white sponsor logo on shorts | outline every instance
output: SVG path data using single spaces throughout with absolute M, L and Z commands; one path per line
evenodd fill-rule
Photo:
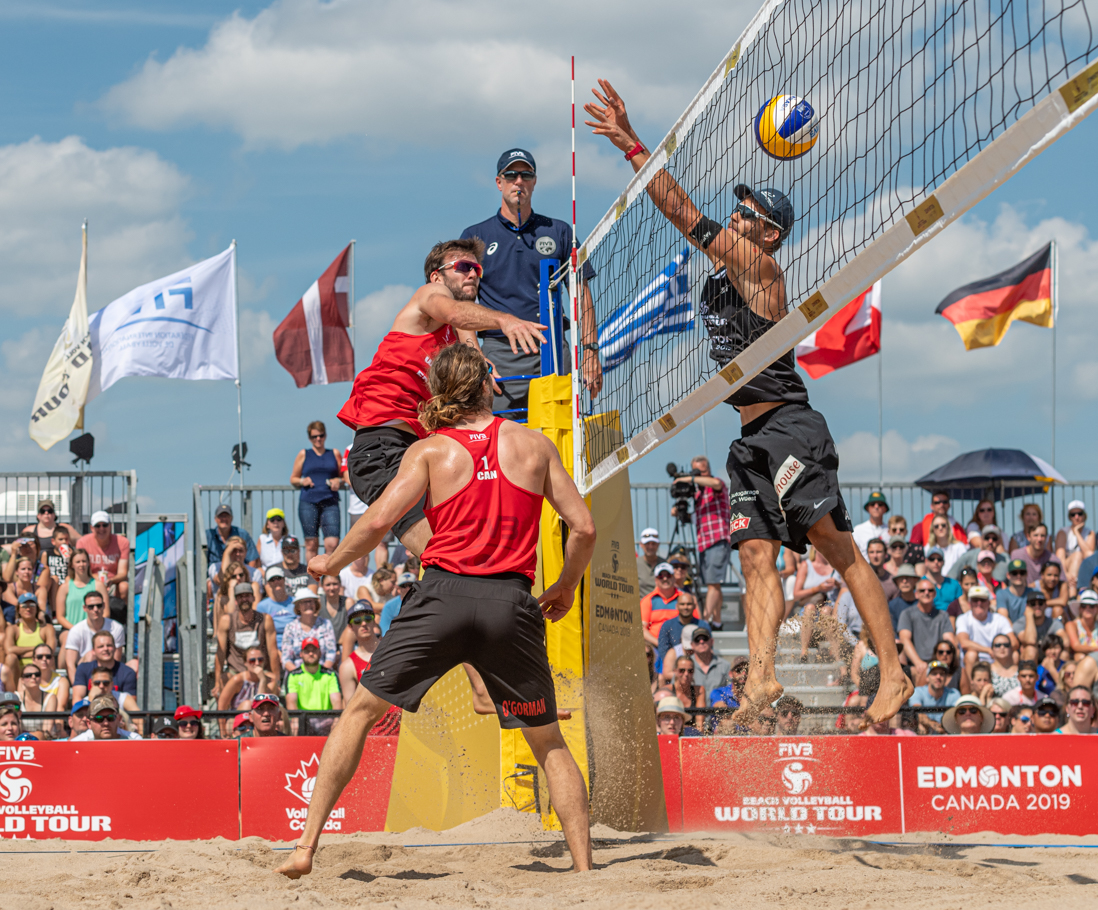
M 777 493 L 779 506 L 784 516 L 784 509 L 782 505 L 782 500 L 785 494 L 806 467 L 795 457 L 790 455 L 781 465 L 775 477 L 774 486 Z

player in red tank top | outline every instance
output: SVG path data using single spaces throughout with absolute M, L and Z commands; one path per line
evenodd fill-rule
M 424 554 L 425 576 L 411 588 L 323 751 L 305 825 L 296 850 L 278 871 L 294 879 L 309 872 L 323 825 L 358 766 L 366 736 L 392 704 L 414 713 L 432 684 L 460 663 L 470 663 L 481 675 L 503 728 L 521 730 L 545 776 L 577 871 L 591 868 L 588 798 L 584 780 L 562 736 L 557 720 L 553 679 L 546 654 L 544 620 L 556 621 L 567 615 L 594 548 L 594 521 L 548 437 L 491 415 L 492 390 L 488 368 L 477 349 L 456 344 L 439 352 L 427 377 L 432 395 L 420 415 L 425 429 L 440 431 L 410 447 L 386 492 L 351 529 L 331 557 L 318 555 L 310 564 L 310 573 L 332 574 L 375 547 L 395 521 L 426 494 L 431 500 L 430 517 L 435 536 Z M 561 575 L 536 601 L 530 594 L 543 496 L 569 526 Z
M 541 332 L 545 327 L 476 304 L 484 245 L 478 238 L 440 242 L 429 252 L 424 265 L 425 282 L 398 314 L 389 333 L 383 339 L 370 365 L 357 375 L 350 397 L 338 414 L 339 419 L 357 432 L 346 465 L 353 492 L 368 505 L 372 505 L 395 476 L 404 453 L 412 443 L 426 435 L 418 419 L 418 406 L 428 398 L 426 375 L 438 351 L 460 340 L 475 345 L 477 330 L 502 330 L 515 352 L 534 353 L 545 340 Z M 431 533 L 420 504 L 415 505 L 394 526 L 394 532 L 408 550 L 420 557 Z

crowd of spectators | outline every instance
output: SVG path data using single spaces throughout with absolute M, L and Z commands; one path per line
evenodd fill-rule
M 1047 732 L 1074 733 L 1098 732 L 1092 690 L 1098 675 L 1098 553 L 1082 501 L 1068 505 L 1068 524 L 1051 535 L 1038 505 L 1025 502 L 1018 515 L 1022 530 L 1006 541 L 996 519 L 996 503 L 979 501 L 966 525 L 952 515 L 950 493 L 938 490 L 931 496 L 931 510 L 909 529 L 905 517 L 891 514 L 887 496 L 875 490 L 862 505 L 867 518 L 855 526 L 852 537 L 880 581 L 894 626 L 894 645 L 916 691 L 892 722 L 868 727 L 864 735 L 900 735 Z M 649 527 L 641 533 L 637 565 L 641 586 L 640 610 L 658 730 L 679 735 L 765 734 L 797 730 L 806 711 L 798 699 L 787 696 L 742 725 L 731 719 L 741 700 L 748 658 L 740 656 L 729 665 L 714 650 L 712 632 L 721 628 L 679 581 L 669 560 L 661 556 L 659 531 Z M 777 560 L 787 602 L 783 634 L 798 642 L 801 662 L 817 659 L 835 667 L 827 682 L 847 692 L 840 717 L 815 723 L 814 731 L 860 732 L 860 724 L 846 719 L 871 705 L 879 679 L 876 647 L 864 629 L 849 591 L 828 561 L 811 547 L 804 556 L 782 549 Z

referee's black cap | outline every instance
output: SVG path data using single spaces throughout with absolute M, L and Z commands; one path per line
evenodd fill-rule
M 497 175 L 506 170 L 517 161 L 521 161 L 527 163 L 536 174 L 536 164 L 534 158 L 531 153 L 526 150 L 519 148 L 513 148 L 504 152 L 500 157 L 497 163 Z

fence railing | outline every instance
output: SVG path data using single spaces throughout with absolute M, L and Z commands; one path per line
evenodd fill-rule
M 68 471 L 0 472 L 0 537 L 8 542 L 20 536 L 24 528 L 37 524 L 37 510 L 40 500 L 49 499 L 54 503 L 58 523 L 71 524 L 80 535 L 90 532 L 90 516 L 97 511 L 105 511 L 110 517 L 112 532 L 126 536 L 132 545 L 137 533 L 137 473 L 133 470 L 118 471 Z M 127 659 L 134 656 L 133 598 L 135 593 L 133 552 L 129 564 L 129 594 L 127 600 L 127 613 L 131 620 L 127 625 Z
M 1098 481 L 1072 481 L 1066 484 L 1054 484 L 1045 492 L 1032 495 L 1014 495 L 1014 490 L 1009 487 L 994 490 L 992 495 L 996 508 L 996 522 L 1007 538 L 1023 529 L 1020 514 L 1024 504 L 1034 503 L 1041 508 L 1044 521 L 1050 531 L 1050 543 L 1057 530 L 1067 523 L 1067 503 L 1080 499 L 1086 506 L 1089 525 L 1093 527 L 1098 518 Z M 931 493 L 912 483 L 890 483 L 853 482 L 839 484 L 854 524 L 867 520 L 863 506 L 870 492 L 879 489 L 885 496 L 891 508 L 887 516 L 901 515 L 906 518 L 909 532 L 930 510 Z M 664 543 L 670 540 L 676 525 L 671 513 L 670 483 L 633 483 L 631 487 L 635 537 L 638 544 L 641 531 L 647 527 L 656 527 Z M 953 517 L 963 525 L 967 525 L 973 518 L 976 500 L 955 500 L 952 505 Z

